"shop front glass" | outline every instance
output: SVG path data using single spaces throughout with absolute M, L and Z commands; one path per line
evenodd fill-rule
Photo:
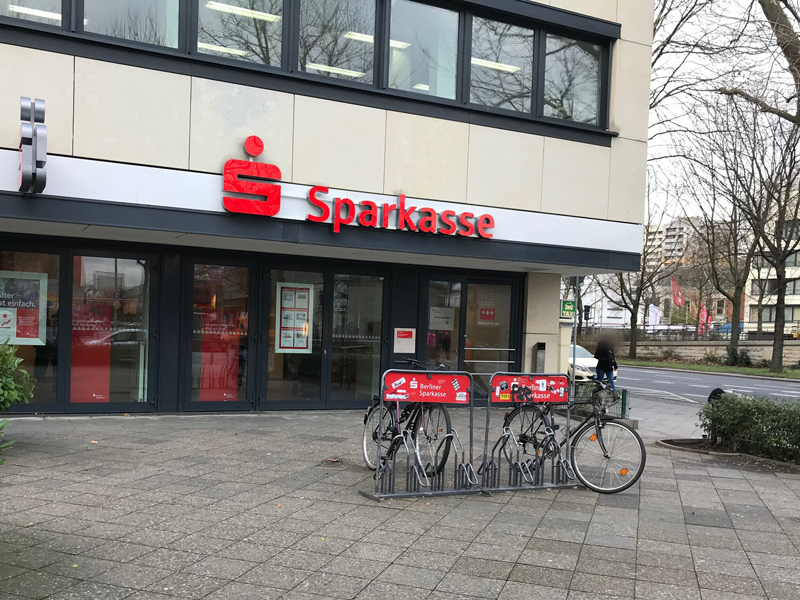
M 511 320 L 512 286 L 480 283 L 469 283 L 467 289 L 467 306 L 464 369 L 473 373 L 477 397 L 487 398 L 491 375 L 496 372 L 512 371 L 515 364 L 515 351 L 511 346 Z
M 23 359 L 20 367 L 36 380 L 32 403 L 55 405 L 58 375 L 58 356 L 59 256 L 55 254 L 3 251 L 0 255 L 0 343 L 6 340 L 17 348 L 16 357 Z
M 250 310 L 249 287 L 250 269 L 242 267 L 202 264 L 195 264 L 193 274 L 192 355 L 191 372 L 191 401 L 199 403 L 218 402 L 246 402 L 249 319 Z
M 427 361 L 444 364 L 452 370 L 459 370 L 460 331 L 462 286 L 461 282 L 441 281 L 430 281 L 428 291 L 429 295 L 427 321 Z
M 146 403 L 148 399 L 148 384 L 150 269 L 149 261 L 124 258 L 91 256 L 74 256 L 73 261 L 70 404 Z
M 331 375 L 331 400 L 335 403 L 368 400 L 379 393 L 380 379 L 383 294 L 383 277 L 334 274 L 332 370 Z
M 270 277 L 271 284 L 269 330 L 267 402 L 297 402 L 301 404 L 322 404 L 323 336 L 323 311 L 324 295 L 323 274 L 315 272 L 272 270 Z

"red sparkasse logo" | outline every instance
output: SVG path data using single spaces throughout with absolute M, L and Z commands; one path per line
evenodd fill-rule
M 482 238 L 493 239 L 491 231 L 495 226 L 494 216 L 487 214 L 476 215 L 471 212 L 458 212 L 451 210 L 437 211 L 430 207 L 406 206 L 406 195 L 399 195 L 397 203 L 377 203 L 366 199 L 357 203 L 349 198 L 333 198 L 333 208 L 320 195 L 329 194 L 329 188 L 322 186 L 314 186 L 307 192 L 307 199 L 314 210 L 305 216 L 307 221 L 322 222 L 332 221 L 334 233 L 340 233 L 342 225 L 355 225 L 380 229 L 388 229 L 394 225 L 398 230 L 470 237 L 476 234 Z M 261 197 L 257 199 L 246 199 L 223 195 L 223 204 L 226 210 L 237 213 L 265 216 L 277 216 L 281 207 L 281 187 L 279 183 L 282 174 L 278 166 L 247 160 L 229 160 L 224 165 L 223 186 L 224 191 Z M 246 153 L 254 158 L 263 153 L 264 143 L 256 136 L 249 136 L 244 143 Z

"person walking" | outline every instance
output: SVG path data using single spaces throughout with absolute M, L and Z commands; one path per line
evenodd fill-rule
M 614 370 L 617 368 L 617 364 L 614 350 L 615 342 L 611 335 L 602 335 L 599 341 L 593 358 L 597 359 L 596 377 L 601 383 L 607 375 L 609 382 L 609 387 L 613 390 L 615 390 Z

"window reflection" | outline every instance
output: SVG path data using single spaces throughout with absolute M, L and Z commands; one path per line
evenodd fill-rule
M 474 17 L 473 22 L 470 90 L 470 99 L 472 103 L 522 112 L 530 112 L 534 46 L 534 34 L 532 30 L 482 18 Z
M 9 1 L 0 3 L 0 16 L 22 19 L 50 25 L 60 26 L 62 23 L 62 4 L 61 0 L 7 0 Z
M 283 0 L 199 0 L 199 17 L 197 50 L 201 53 L 265 64 L 271 66 L 280 66 L 283 20 Z
M 371 83 L 373 78 L 375 13 L 375 0 L 302 0 L 300 8 L 299 66 L 302 71 L 360 82 Z
M 544 100 L 544 116 L 557 118 L 595 125 L 599 124 L 600 66 L 601 49 L 599 45 L 548 34 L 546 45 L 545 83 Z
M 451 99 L 455 99 L 458 34 L 458 13 L 406 0 L 391 0 L 391 29 L 389 55 L 389 84 L 391 88 Z
M 86 31 L 128 40 L 173 48 L 178 48 L 179 15 L 179 0 L 116 0 L 112 2 L 105 0 L 84 0 L 84 27 Z

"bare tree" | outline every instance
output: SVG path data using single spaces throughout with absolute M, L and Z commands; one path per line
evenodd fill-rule
M 654 183 L 651 177 L 648 183 L 646 206 L 645 237 L 639 270 L 635 272 L 617 273 L 595 277 L 595 282 L 603 295 L 610 303 L 630 312 L 630 358 L 636 358 L 639 329 L 639 314 L 648 299 L 657 296 L 656 290 L 659 285 L 670 277 L 679 263 L 679 260 L 664 260 L 662 243 L 652 243 L 648 234 L 658 230 L 666 225 L 669 220 L 665 206 L 671 207 L 673 203 L 668 199 L 660 208 L 655 204 L 653 188 Z
M 742 205 L 757 194 L 762 182 L 759 174 L 748 161 L 747 155 L 752 153 L 742 152 L 742 147 L 753 146 L 753 125 L 739 122 L 740 112 L 733 103 L 711 97 L 705 103 L 696 105 L 691 117 L 695 125 L 693 133 L 683 137 L 683 142 L 679 144 L 683 179 L 681 195 L 684 212 L 697 216 L 687 221 L 692 225 L 699 253 L 698 260 L 707 265 L 709 280 L 715 290 L 732 304 L 731 332 L 728 357 L 732 361 L 737 355 L 740 332 L 741 312 L 754 257 L 759 246 L 759 239 L 751 227 L 752 223 Z

